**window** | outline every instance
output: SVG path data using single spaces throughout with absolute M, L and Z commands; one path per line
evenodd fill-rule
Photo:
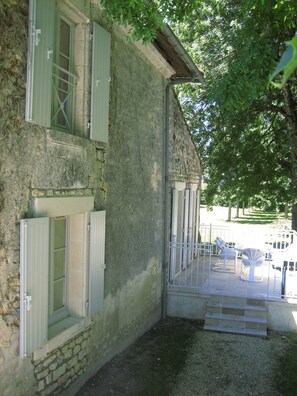
M 30 0 L 29 33 L 27 73 L 26 110 L 25 119 L 29 122 L 86 137 L 90 128 L 89 138 L 103 142 L 108 142 L 109 107 L 110 61 L 110 33 L 94 22 L 91 29 L 88 18 L 83 16 L 81 12 L 62 0 Z M 92 51 L 92 71 L 90 76 L 88 75 L 89 65 L 88 51 Z M 90 35 L 93 42 L 92 46 L 88 45 Z M 88 88 L 91 81 L 91 90 Z
M 74 56 L 73 52 L 74 42 L 74 23 L 58 12 L 57 19 L 57 34 L 54 54 L 53 73 L 53 77 L 52 96 L 53 100 L 52 107 L 52 117 L 51 121 L 53 126 L 63 129 L 71 131 L 73 130 L 73 111 L 75 100 L 75 87 L 78 77 L 72 73 L 73 69 L 73 62 Z
M 47 344 L 49 340 L 75 325 L 84 318 L 99 311 L 103 303 L 104 287 L 105 211 L 91 212 L 93 200 L 84 197 L 80 198 L 37 198 L 35 204 L 35 214 L 42 217 L 21 220 L 21 301 L 20 305 L 21 317 L 20 323 L 21 327 L 20 354 L 24 357 Z
M 49 324 L 52 324 L 68 316 L 67 282 L 68 274 L 67 262 L 68 256 L 67 247 L 68 249 L 67 236 L 67 217 L 50 218 L 50 234 L 49 257 Z

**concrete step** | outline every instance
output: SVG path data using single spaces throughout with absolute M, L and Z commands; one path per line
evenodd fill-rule
M 208 302 L 207 305 L 207 312 L 213 312 L 222 313 L 229 314 L 227 313 L 241 315 L 257 316 L 261 317 L 264 312 L 265 316 L 267 311 L 266 307 L 262 306 L 249 305 L 241 306 L 234 305 L 231 303 L 226 304 L 214 302 Z
M 263 336 L 267 336 L 267 309 L 265 306 L 265 302 L 261 300 L 253 299 L 240 298 L 232 296 L 212 296 L 207 304 L 207 311 L 205 317 L 205 324 L 204 329 L 208 330 L 246 334 Z
M 254 329 L 237 329 L 235 330 L 231 328 L 219 328 L 219 330 L 216 326 L 206 325 L 204 328 L 204 330 L 210 331 L 223 332 L 228 333 L 239 334 L 255 336 L 266 337 L 267 335 L 267 329 L 266 331 Z
M 210 319 L 230 321 L 238 322 L 257 323 L 267 324 L 267 320 L 266 317 L 248 316 L 248 317 L 244 315 L 230 314 L 219 313 L 207 312 L 205 317 L 206 319 Z

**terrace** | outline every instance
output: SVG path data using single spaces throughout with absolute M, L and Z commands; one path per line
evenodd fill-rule
M 224 225 L 201 225 L 199 235 L 199 243 L 174 241 L 170 242 L 169 267 L 169 277 L 167 293 L 167 311 L 168 315 L 204 319 L 207 312 L 207 304 L 213 296 L 234 298 L 238 300 L 243 299 L 255 299 L 260 300 L 268 307 L 268 328 L 276 330 L 297 331 L 297 278 L 297 235 L 295 231 L 284 228 L 256 227 L 232 227 Z M 266 255 L 262 265 L 255 267 L 255 277 L 253 282 L 249 281 L 246 272 L 250 270 L 242 264 L 241 248 L 261 248 Z M 216 271 L 216 266 L 223 261 L 219 257 L 219 250 L 214 242 L 217 237 L 223 239 L 228 245 L 239 249 L 234 270 L 234 260 L 228 260 L 226 271 Z M 276 313 L 281 309 L 282 314 Z

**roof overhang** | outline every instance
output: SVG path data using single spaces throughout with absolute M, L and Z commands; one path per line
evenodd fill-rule
M 155 47 L 162 55 L 171 66 L 174 69 L 175 73 L 170 79 L 178 79 L 182 78 L 197 82 L 204 83 L 204 78 L 202 73 L 197 67 L 169 26 L 165 24 L 165 27 L 161 29 L 157 32 L 157 36 L 153 44 Z
M 169 26 L 167 25 L 157 32 L 157 38 L 150 44 L 143 44 L 142 41 L 134 41 L 134 44 L 151 63 L 168 79 L 174 80 L 183 79 L 195 82 L 204 83 L 204 79 L 203 74 L 197 67 Z M 120 26 L 121 31 L 130 36 L 132 28 L 129 25 L 128 27 Z

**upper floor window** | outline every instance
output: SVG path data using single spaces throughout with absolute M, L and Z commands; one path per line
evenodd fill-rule
M 61 0 L 30 0 L 29 36 L 27 78 L 26 113 L 26 121 L 85 137 L 104 142 L 108 142 L 109 108 L 110 56 L 110 34 L 95 22 L 91 28 L 88 19 L 69 2 Z M 88 53 L 92 51 L 92 61 L 90 66 Z M 90 37 L 92 37 L 92 45 L 90 45 Z

